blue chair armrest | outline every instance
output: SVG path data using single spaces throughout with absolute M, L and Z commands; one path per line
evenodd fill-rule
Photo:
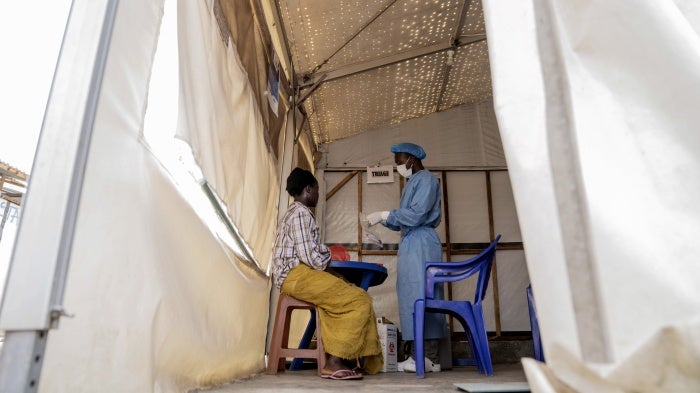
M 480 261 L 475 262 L 470 260 L 464 262 L 430 263 L 426 265 L 426 298 L 433 299 L 435 285 L 439 283 L 452 282 L 456 282 L 462 280 L 479 272 L 480 270 Z
M 435 285 L 439 283 L 450 282 L 454 282 L 462 280 L 481 271 L 483 259 L 491 257 L 495 252 L 496 246 L 501 237 L 499 234 L 490 245 L 479 254 L 465 261 L 457 262 L 427 262 L 425 265 L 425 276 L 426 280 L 425 299 L 433 299 Z

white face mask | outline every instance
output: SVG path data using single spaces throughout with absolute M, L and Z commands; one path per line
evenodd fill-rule
M 397 165 L 397 170 L 399 174 L 405 178 L 407 178 L 412 175 L 412 169 L 407 167 L 406 164 L 401 164 L 403 165 Z M 411 166 L 412 167 L 413 163 Z

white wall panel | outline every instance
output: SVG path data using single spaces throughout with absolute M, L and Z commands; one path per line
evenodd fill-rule
M 528 275 L 524 251 L 520 250 L 503 250 L 496 253 L 496 265 L 498 274 L 500 314 L 502 331 L 530 331 L 529 317 L 525 290 L 530 281 Z
M 493 103 L 489 100 L 478 104 L 463 105 L 423 117 L 388 126 L 323 145 L 329 153 L 320 164 L 321 167 L 341 168 L 346 167 L 359 167 L 378 164 L 387 165 L 394 163 L 394 157 L 390 150 L 391 144 L 408 141 L 422 145 L 428 156 L 422 161 L 426 166 L 439 167 L 506 167 L 496 121 L 493 117 Z
M 377 211 L 388 211 L 399 207 L 400 193 L 400 184 L 399 180 L 400 176 L 395 172 L 393 173 L 394 177 L 394 183 L 367 184 L 366 172 L 362 172 L 363 182 L 362 188 L 363 194 L 362 198 L 363 212 L 367 214 Z M 400 241 L 400 232 L 391 230 L 382 225 L 376 225 L 371 228 L 379 237 L 384 244 L 398 244 Z
M 487 194 L 485 176 L 483 172 L 448 172 L 447 177 L 450 221 L 451 243 L 458 243 L 489 242 L 489 227 Z
M 501 242 L 522 242 L 517 214 L 509 178 L 507 171 L 493 171 L 490 173 L 492 193 L 492 201 L 494 225 L 494 234 L 502 234 Z
M 326 222 L 325 243 L 357 243 L 357 221 L 358 213 L 357 196 L 358 192 L 357 183 L 357 177 L 352 178 L 326 202 L 325 218 Z M 349 174 L 344 172 L 330 172 L 326 171 L 325 174 L 327 192 L 331 190 Z

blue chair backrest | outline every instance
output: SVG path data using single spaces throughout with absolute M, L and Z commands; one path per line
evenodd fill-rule
M 501 237 L 499 234 L 490 245 L 479 254 L 468 260 L 460 262 L 430 262 L 426 264 L 426 299 L 434 299 L 434 288 L 437 283 L 460 281 L 478 272 L 477 287 L 475 293 L 474 304 L 479 304 L 485 296 L 488 285 L 492 265 L 495 254 L 497 244 Z
M 501 237 L 499 234 L 490 245 L 481 253 L 477 257 L 481 265 L 475 295 L 474 304 L 480 303 L 485 298 L 493 262 L 495 256 L 496 246 Z

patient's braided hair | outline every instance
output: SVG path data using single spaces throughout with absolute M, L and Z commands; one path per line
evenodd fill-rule
M 286 190 L 292 197 L 300 195 L 304 188 L 308 185 L 317 185 L 318 183 L 314 176 L 310 171 L 298 167 L 294 168 L 287 179 L 287 183 Z

